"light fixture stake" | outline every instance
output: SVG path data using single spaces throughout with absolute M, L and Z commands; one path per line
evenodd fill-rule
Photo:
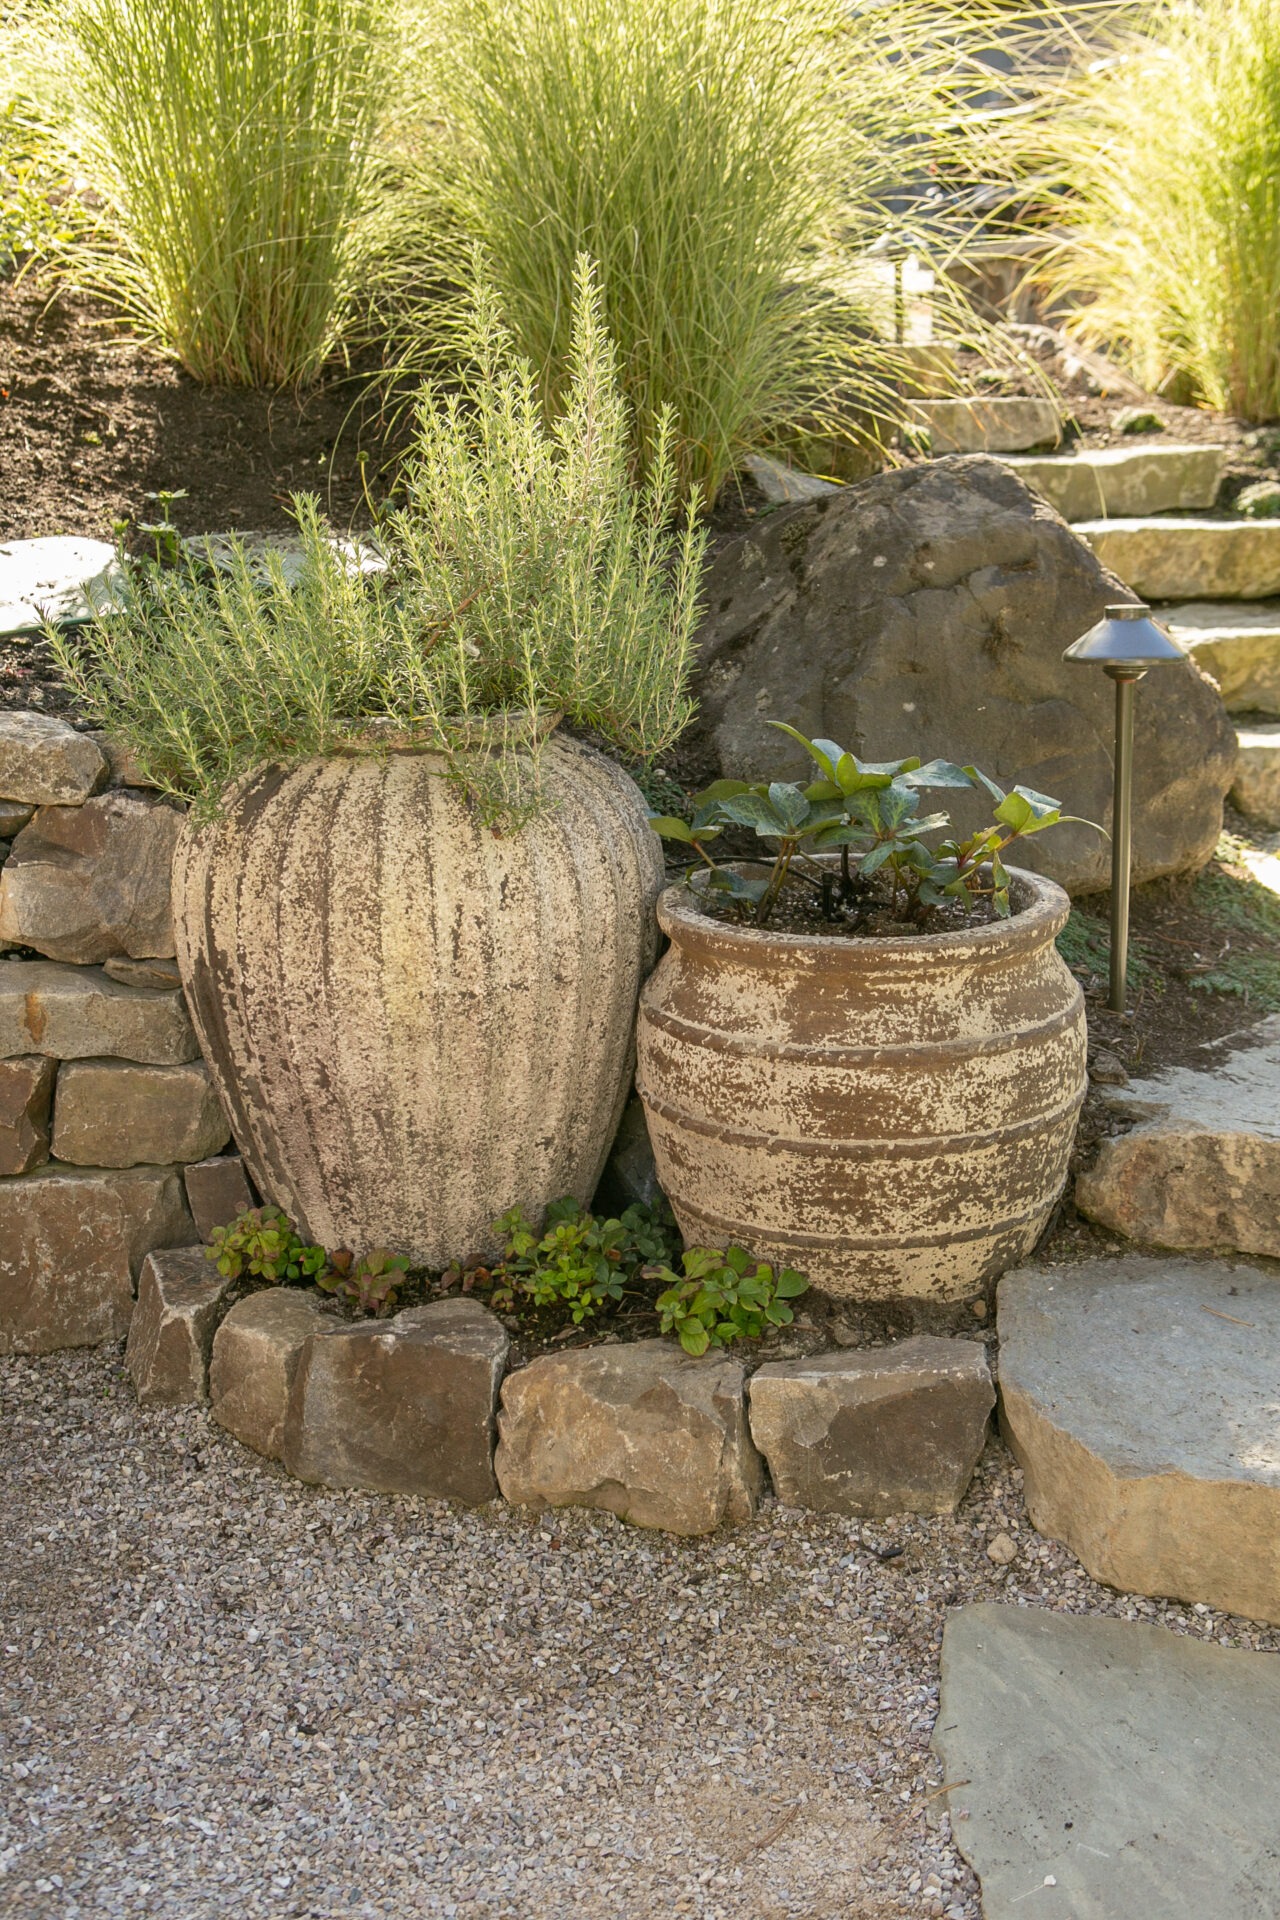
M 1139 602 L 1107 606 L 1104 618 L 1063 652 L 1064 661 L 1101 665 L 1115 684 L 1115 718 L 1110 918 L 1109 1011 L 1124 1014 L 1126 1002 L 1131 867 L 1134 687 L 1151 667 L 1177 660 L 1186 661 L 1188 655 L 1151 618 L 1148 606 Z

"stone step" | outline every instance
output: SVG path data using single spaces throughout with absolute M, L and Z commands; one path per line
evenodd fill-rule
M 1060 443 L 1062 421 L 1058 406 L 1048 398 L 992 396 L 914 402 L 909 413 L 914 426 L 928 433 L 930 452 L 935 455 L 982 452 L 996 454 L 1015 453 L 1041 447 L 1054 447 Z
M 1113 1232 L 1145 1245 L 1188 1250 L 1231 1249 L 1280 1259 L 1280 1016 L 1273 1016 L 1251 1031 L 1204 1047 L 1202 1065 L 1177 1067 L 1103 1094 L 1117 1116 L 1137 1122 L 1129 1131 L 1104 1138 L 1094 1165 L 1078 1176 L 1074 1196 L 1081 1211 Z
M 1243 1262 L 1169 1255 L 1093 1259 L 1074 1266 L 1021 1269 L 1003 1276 L 997 1294 L 1002 1429 L 1023 1471 L 1029 1516 L 1040 1533 L 1069 1545 L 1092 1576 L 1124 1591 L 1200 1603 L 1256 1620 L 1280 1623 L 1280 1465 L 1275 1454 L 1275 1386 L 1280 1355 L 1280 1287 L 1273 1274 Z
M 1280 715 L 1280 601 L 1245 603 L 1228 601 L 1177 603 L 1155 609 L 1157 619 L 1218 683 L 1229 713 L 1257 712 Z
M 1027 484 L 1069 521 L 1085 521 L 1092 517 L 1141 516 L 1167 512 L 1190 512 L 1212 508 L 1216 500 L 1227 449 L 1221 446 L 1163 445 L 1147 447 L 1111 448 L 1054 456 L 1013 455 L 1004 462 Z
M 1103 564 L 1146 600 L 1230 599 L 1252 601 L 1280 594 L 1280 520 L 1143 516 L 1093 518 L 1074 523 L 1074 531 L 1089 544 Z
M 1269 831 L 1280 829 L 1280 720 L 1238 730 L 1239 758 L 1231 798 L 1242 813 Z

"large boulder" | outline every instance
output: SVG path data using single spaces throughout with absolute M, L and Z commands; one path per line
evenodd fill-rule
M 81 806 L 42 807 L 18 835 L 0 878 L 0 945 L 29 947 L 55 960 L 91 965 L 121 953 L 134 957 L 171 957 L 175 951 L 170 909 L 170 868 L 184 816 L 155 795 L 120 789 L 90 799 Z
M 998 461 L 976 456 L 945 459 L 873 477 L 827 499 L 780 510 L 721 546 L 704 580 L 706 606 L 694 686 L 700 709 L 689 748 L 692 777 L 797 778 L 808 765 L 799 748 L 767 722 L 788 721 L 808 736 L 833 738 L 861 757 L 939 756 L 976 764 L 1005 785 L 1023 783 L 1061 799 L 1068 811 L 1109 826 L 1112 784 L 1112 684 L 1100 670 L 1063 663 L 1062 651 L 1101 617 L 1106 605 L 1134 598 L 1057 516 Z M 1134 874 L 1139 881 L 1195 867 L 1213 851 L 1235 765 L 1236 741 L 1215 686 L 1190 663 L 1153 672 L 1137 693 Z M 1089 826 L 1066 826 L 1018 848 L 1017 859 L 1080 894 L 1109 884 L 1109 843 Z M 985 816 L 977 795 L 942 795 L 958 825 L 970 829 Z

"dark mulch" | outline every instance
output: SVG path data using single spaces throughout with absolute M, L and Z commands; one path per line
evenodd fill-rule
M 303 394 L 203 388 L 121 327 L 108 310 L 29 274 L 18 282 L 0 279 L 0 541 L 65 533 L 110 540 L 113 522 L 152 518 L 147 492 L 186 490 L 173 515 L 182 532 L 288 529 L 291 491 L 315 491 L 336 528 L 360 528 L 370 521 L 359 460 L 362 444 L 375 473 L 380 449 L 369 402 L 370 365 L 335 369 L 330 377 Z

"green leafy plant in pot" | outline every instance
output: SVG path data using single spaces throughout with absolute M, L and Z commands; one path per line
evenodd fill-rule
M 491 1222 L 515 1205 L 535 1218 L 557 1196 L 590 1197 L 624 1100 L 638 987 L 653 958 L 652 906 L 662 867 L 639 790 L 611 757 L 556 730 L 557 719 L 641 759 L 669 744 L 689 717 L 685 686 L 703 541 L 690 520 L 673 528 L 674 480 L 667 461 L 639 493 L 629 483 L 626 414 L 589 264 L 579 262 L 573 380 L 560 416 L 546 424 L 531 368 L 514 356 L 489 295 L 479 295 L 461 388 L 425 392 L 400 504 L 378 527 L 379 570 L 365 571 L 325 533 L 313 502 L 298 501 L 301 561 L 295 570 L 233 542 L 226 567 L 149 572 L 124 615 L 98 622 L 84 648 L 56 643 L 69 680 L 94 716 L 132 748 L 150 778 L 193 804 L 173 875 L 179 963 L 201 1043 L 259 1190 L 323 1246 L 395 1246 L 420 1266 L 482 1259 L 496 1248 Z
M 1057 801 L 1026 788 L 1003 789 L 976 769 L 942 761 L 863 762 L 837 745 L 786 729 L 807 751 L 819 777 L 807 784 L 721 780 L 693 801 L 689 818 L 654 817 L 658 832 L 691 848 L 702 865 L 662 895 L 657 914 L 672 944 L 641 994 L 638 1079 L 661 1181 L 687 1241 L 744 1244 L 776 1266 L 795 1266 L 827 1293 L 860 1299 L 963 1299 L 1032 1249 L 1060 1194 L 1086 1078 L 1082 994 L 1054 945 L 1070 904 L 1057 885 L 1008 862 L 1010 848 L 1064 819 Z M 967 837 L 945 837 L 948 815 L 922 810 L 927 790 L 977 787 L 989 793 L 994 818 Z M 772 851 L 768 864 L 717 859 L 715 843 L 729 828 L 748 829 Z

